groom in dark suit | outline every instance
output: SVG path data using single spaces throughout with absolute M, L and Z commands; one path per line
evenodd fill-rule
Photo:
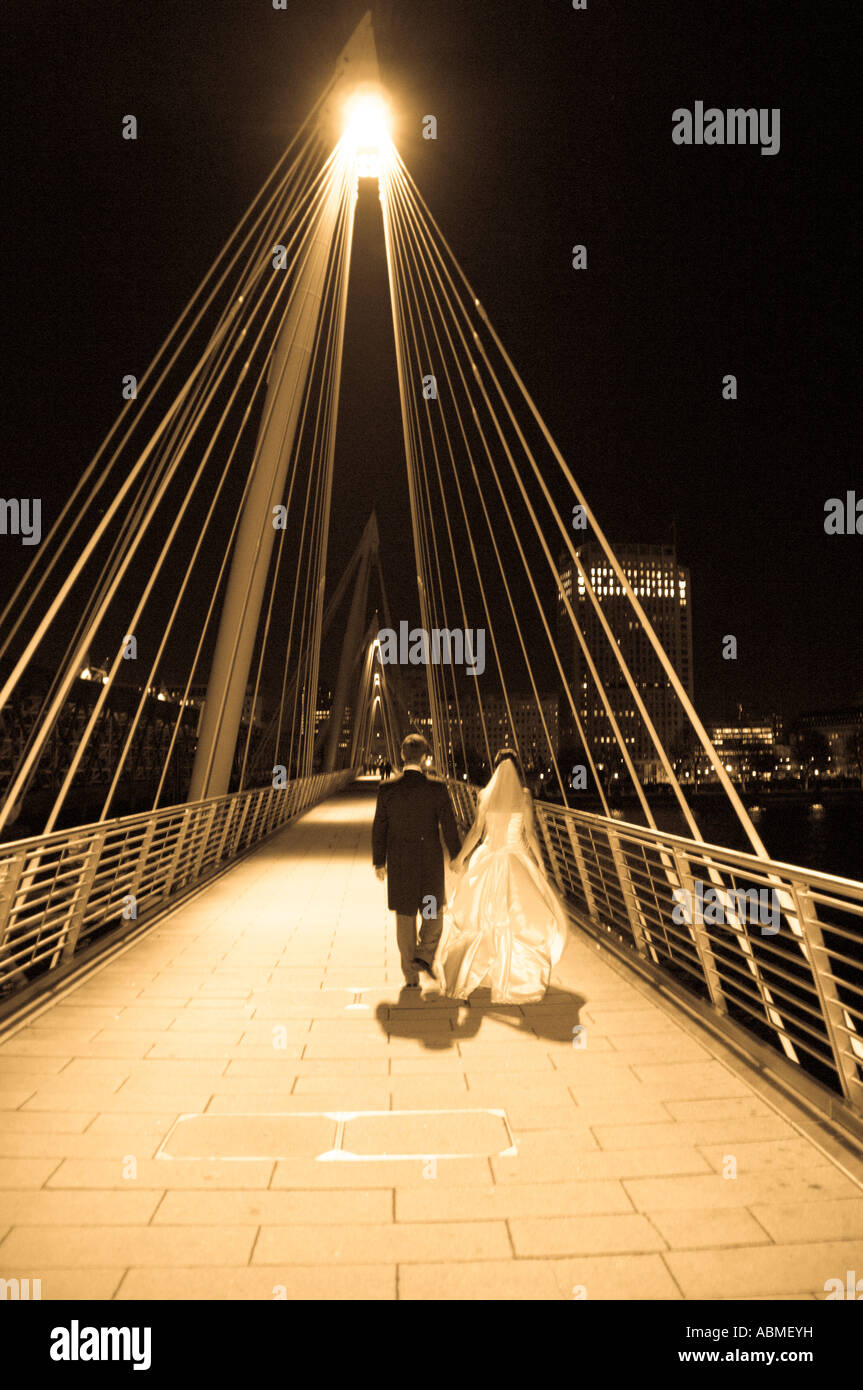
M 441 915 L 445 899 L 444 865 L 441 835 L 451 859 L 459 853 L 461 842 L 446 785 L 441 780 L 425 776 L 424 762 L 431 750 L 422 735 L 410 734 L 401 745 L 403 773 L 380 786 L 372 831 L 373 862 L 378 879 L 388 879 L 388 907 L 396 913 L 397 937 L 406 988 L 417 988 L 420 969 L 433 976 L 432 964 L 442 930 Z M 422 917 L 417 941 L 417 913 Z

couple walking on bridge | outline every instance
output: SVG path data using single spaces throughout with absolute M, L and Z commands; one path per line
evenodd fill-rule
M 506 748 L 496 754 L 494 774 L 479 796 L 475 820 L 462 846 L 445 783 L 424 773 L 429 747 L 422 735 L 409 735 L 402 744 L 403 773 L 379 789 L 372 833 L 373 860 L 377 876 L 388 881 L 388 907 L 396 913 L 397 937 L 406 989 L 418 989 L 420 972 L 432 977 L 445 995 L 464 1001 L 477 987 L 490 987 L 492 1004 L 519 1004 L 540 1001 L 547 989 L 552 969 L 561 956 L 566 937 L 566 911 L 546 877 L 534 820 L 531 796 L 524 784 L 516 753 Z M 446 903 L 443 839 L 457 879 Z M 422 921 L 417 939 L 417 914 Z

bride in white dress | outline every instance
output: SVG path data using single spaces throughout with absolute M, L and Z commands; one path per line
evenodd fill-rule
M 515 753 L 504 749 L 495 757 L 496 771 L 479 797 L 475 821 L 452 867 L 457 871 L 466 865 L 449 903 L 438 961 L 438 977 L 445 995 L 463 1000 L 478 987 L 490 987 L 492 1004 L 518 1004 L 541 1001 L 548 987 L 551 971 L 561 956 L 566 941 L 567 923 L 565 908 L 547 879 L 535 826 L 531 795 L 522 782 Z

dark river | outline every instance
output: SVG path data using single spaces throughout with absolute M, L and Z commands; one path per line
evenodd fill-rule
M 804 793 L 766 795 L 763 790 L 742 794 L 742 799 L 770 856 L 775 860 L 863 882 L 863 789 L 824 790 L 819 789 Z M 689 792 L 690 805 L 704 841 L 752 853 L 751 846 L 731 806 L 723 794 L 705 793 L 696 796 Z M 689 838 L 690 832 L 675 801 L 671 795 L 659 796 L 648 787 L 648 797 L 658 828 Z M 635 796 L 612 802 L 613 815 L 622 820 L 644 825 L 645 821 Z M 594 797 L 577 803 L 586 811 L 603 814 L 599 801 Z
M 771 857 L 781 861 L 863 881 L 863 792 L 826 792 L 781 798 L 750 794 L 742 798 Z M 693 800 L 693 812 L 706 841 L 741 849 L 750 849 L 733 810 L 723 797 L 704 796 Z M 664 803 L 653 809 L 658 824 L 662 829 L 683 831 L 676 805 Z M 752 809 L 756 804 L 762 806 L 760 812 Z

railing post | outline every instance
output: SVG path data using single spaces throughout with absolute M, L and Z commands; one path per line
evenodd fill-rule
M 152 814 L 147 824 L 138 854 L 137 861 L 128 886 L 128 895 L 137 901 L 138 891 L 142 881 L 154 835 L 159 812 Z
M 455 812 L 457 819 L 465 830 L 469 829 L 473 822 L 476 809 L 470 787 L 462 781 L 449 779 L 448 783 L 455 802 Z
M 175 846 L 163 885 L 163 893 L 165 897 L 170 896 L 179 865 L 180 858 L 185 842 L 193 811 L 191 806 L 185 810 L 178 834 Z
M 225 849 L 226 843 L 234 817 L 235 804 L 228 798 L 220 798 L 216 803 L 217 808 L 225 805 L 225 814 L 218 846 L 215 857 L 214 863 L 219 863 L 225 855 Z
M 205 823 L 200 840 L 200 846 L 196 854 L 193 867 L 191 881 L 195 881 L 199 878 L 210 832 L 216 812 L 216 804 L 214 801 L 204 813 Z
M 76 948 L 104 844 L 107 837 L 107 831 L 101 831 L 94 836 L 85 854 L 84 863 L 80 871 L 62 945 L 62 961 L 66 962 L 72 957 Z M 58 951 L 53 956 L 49 969 L 53 968 L 60 953 L 58 941 Z
M 825 945 L 816 907 L 808 891 L 799 887 L 792 881 L 790 885 L 798 917 L 811 958 L 810 962 L 814 983 L 843 1094 L 857 1108 L 863 1107 L 863 1082 L 860 1075 L 863 1057 L 856 1061 L 852 1051 L 843 1041 L 851 1030 L 845 1020 L 845 1011 L 841 1000 L 837 995 L 829 960 L 829 953 Z
M 637 953 L 641 955 L 647 955 L 647 948 L 645 938 L 645 925 L 637 902 L 616 831 L 609 826 L 606 832 L 631 928 Z
M 244 799 L 240 811 L 236 828 L 232 833 L 232 839 L 230 857 L 234 857 L 238 850 L 241 841 L 249 811 L 249 798 L 248 794 L 242 794 Z
M 11 930 L 10 923 L 19 884 L 26 863 L 27 855 L 23 850 L 11 858 L 0 868 L 3 875 L 0 885 L 0 952 L 5 948 Z
M 565 889 L 556 854 L 554 852 L 548 831 L 545 815 L 541 809 L 535 818 L 539 824 L 549 862 L 552 868 L 558 890 L 561 895 L 565 895 Z
M 712 1004 L 720 1014 L 727 1014 L 727 1003 L 710 941 L 709 933 L 705 931 L 704 924 L 695 922 L 695 914 L 688 905 L 694 904 L 696 900 L 693 877 L 689 863 L 673 846 L 668 846 L 667 850 L 672 856 L 679 887 L 685 891 L 686 897 L 683 905 L 692 938 Z
M 565 816 L 565 822 L 588 911 L 589 917 L 598 924 L 600 920 L 592 887 L 587 873 L 586 862 L 577 831 L 574 827 L 569 816 Z
M 261 817 L 262 793 L 258 790 L 247 792 L 248 800 L 248 808 L 244 830 L 247 832 L 247 848 L 257 843 L 260 838 L 260 821 Z

